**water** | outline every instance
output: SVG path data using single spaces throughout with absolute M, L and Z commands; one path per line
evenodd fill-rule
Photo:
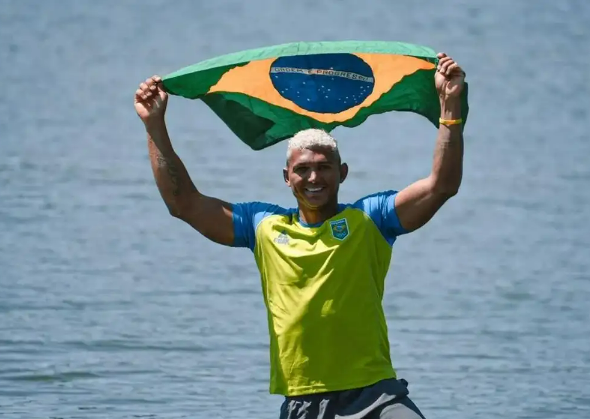
M 589 98 L 590 6 L 585 1 L 535 2 L 412 1 L 326 2 L 227 1 L 223 2 L 157 1 L 5 1 L 0 2 L 0 305 L 0 416 L 8 418 L 213 418 L 276 418 L 281 398 L 269 395 L 266 319 L 257 273 L 250 252 L 210 244 L 188 227 L 168 216 L 153 182 L 142 127 L 131 102 L 138 82 L 155 73 L 163 74 L 221 53 L 298 40 L 398 40 L 428 45 L 453 55 L 466 69 L 470 86 L 471 112 L 466 132 L 465 178 L 461 191 L 426 228 L 397 241 L 384 303 L 390 327 L 393 359 L 400 375 L 410 382 L 411 395 L 428 418 L 590 418 L 590 229 Z M 284 146 L 254 153 L 240 143 L 202 103 L 172 98 L 167 118 L 174 143 L 200 190 L 231 201 L 263 200 L 291 206 L 293 199 L 281 179 Z M 373 117 L 359 128 L 335 130 L 352 173 L 342 189 L 343 202 L 382 189 L 401 188 L 429 172 L 435 133 L 430 125 L 413 114 L 390 114 Z

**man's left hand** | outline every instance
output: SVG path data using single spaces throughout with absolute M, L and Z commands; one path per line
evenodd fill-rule
M 441 100 L 451 99 L 459 97 L 463 89 L 465 74 L 459 65 L 450 57 L 449 57 L 444 53 L 439 53 L 437 56 L 439 60 L 435 75 L 435 85 Z

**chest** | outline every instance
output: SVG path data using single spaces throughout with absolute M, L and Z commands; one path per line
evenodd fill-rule
M 268 226 L 261 238 L 262 250 L 268 253 L 275 253 L 293 257 L 312 256 L 319 256 L 327 253 L 344 252 L 357 245 L 365 237 L 366 231 L 364 226 L 352 217 L 340 217 L 328 221 L 317 227 L 305 227 L 298 223 L 275 222 Z
M 328 290 L 332 287 L 353 286 L 359 287 L 371 284 L 370 278 L 380 277 L 381 268 L 387 265 L 390 248 L 372 221 L 361 214 L 345 215 L 328 220 L 319 227 L 305 227 L 284 219 L 265 225 L 263 230 L 259 232 L 257 248 L 255 252 L 258 265 L 262 274 L 264 286 L 271 291 L 294 293 L 306 292 L 314 293 L 319 289 Z

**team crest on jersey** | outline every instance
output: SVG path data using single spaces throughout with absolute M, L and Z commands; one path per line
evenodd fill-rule
M 331 221 L 330 224 L 332 234 L 336 239 L 343 240 L 348 236 L 349 232 L 348 224 L 346 219 L 341 219 L 339 220 Z

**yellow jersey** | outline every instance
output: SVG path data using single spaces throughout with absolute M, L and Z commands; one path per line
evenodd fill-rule
M 385 278 L 390 264 L 393 244 L 398 236 L 407 232 L 401 225 L 394 206 L 396 191 L 387 191 L 365 197 L 352 204 L 339 204 L 337 215 L 318 225 L 307 225 L 299 219 L 297 207 L 289 209 L 261 202 L 238 203 L 233 205 L 234 246 L 251 248 L 260 272 L 264 301 L 267 308 L 270 339 L 270 393 L 291 396 L 357 388 L 397 376 L 391 362 L 387 327 L 382 304 Z

